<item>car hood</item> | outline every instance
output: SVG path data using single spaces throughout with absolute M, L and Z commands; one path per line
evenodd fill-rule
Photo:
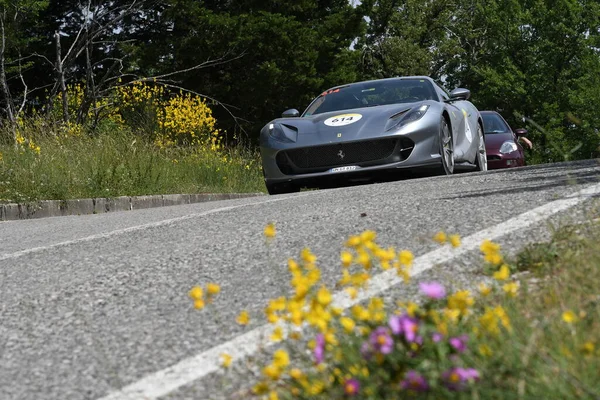
M 487 153 L 498 153 L 501 146 L 504 142 L 510 140 L 514 140 L 512 133 L 493 133 L 491 134 L 485 134 L 485 138 L 486 150 Z
M 420 105 L 434 103 L 430 101 L 409 103 L 360 108 L 324 113 L 306 117 L 294 118 L 280 118 L 272 121 L 262 129 L 267 130 L 270 124 L 281 124 L 287 129 L 295 130 L 297 134 L 297 145 L 313 145 L 317 143 L 333 143 L 341 141 L 348 141 L 366 139 L 386 135 L 386 126 L 391 117 L 398 118 L 398 114 L 406 112 Z M 350 114 L 357 114 L 361 117 L 353 123 L 340 126 L 328 126 L 325 122 L 339 116 L 344 116 Z

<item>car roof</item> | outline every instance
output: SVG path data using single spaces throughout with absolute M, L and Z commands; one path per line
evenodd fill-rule
M 355 85 L 362 84 L 377 82 L 381 82 L 399 80 L 417 80 L 415 79 L 427 80 L 434 83 L 433 79 L 427 76 L 404 76 L 400 77 L 396 77 L 377 79 L 362 81 L 354 82 L 335 86 L 326 90 L 327 91 L 351 86 Z

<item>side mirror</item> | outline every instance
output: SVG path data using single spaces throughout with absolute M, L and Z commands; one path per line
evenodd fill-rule
M 291 118 L 298 117 L 300 116 L 300 112 L 296 109 L 290 109 L 283 112 L 282 117 L 285 118 Z
M 450 94 L 450 99 L 453 100 L 465 100 L 469 99 L 470 95 L 470 90 L 462 88 L 455 88 Z
M 519 137 L 527 135 L 528 131 L 526 129 L 522 128 L 519 128 L 514 131 L 517 136 Z

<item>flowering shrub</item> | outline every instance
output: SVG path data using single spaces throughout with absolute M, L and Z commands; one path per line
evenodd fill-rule
M 109 126 L 113 129 L 130 130 L 148 137 L 161 148 L 181 146 L 205 147 L 211 151 L 218 151 L 222 148 L 220 131 L 215 128 L 216 122 L 211 110 L 204 100 L 199 96 L 188 93 L 170 93 L 163 85 L 135 82 L 130 85 L 118 86 L 105 97 L 100 98 L 90 105 L 84 119 L 88 125 L 99 126 Z M 79 136 L 85 131 L 85 127 L 75 122 L 85 97 L 85 87 L 79 83 L 67 87 L 69 122 L 60 125 L 60 133 L 66 137 Z M 62 93 L 55 98 L 51 110 L 52 121 L 62 120 Z

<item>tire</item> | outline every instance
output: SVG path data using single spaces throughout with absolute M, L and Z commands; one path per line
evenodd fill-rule
M 282 194 L 299 192 L 300 188 L 290 183 L 277 184 L 273 184 L 265 183 L 269 195 L 277 195 Z
M 484 134 L 480 124 L 477 124 L 478 127 L 477 131 L 479 140 L 478 149 L 475 159 L 476 170 L 484 172 L 488 170 L 487 155 L 486 151 Z
M 454 149 L 453 142 L 452 133 L 446 119 L 442 116 L 439 136 L 440 152 L 442 165 L 440 171 L 441 175 L 452 175 L 454 172 Z

